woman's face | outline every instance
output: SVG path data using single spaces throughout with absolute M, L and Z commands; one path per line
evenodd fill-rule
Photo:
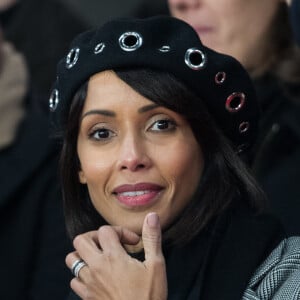
M 201 39 L 203 44 L 217 51 L 231 55 L 237 59 L 248 69 L 252 70 L 259 66 L 261 60 L 265 59 L 268 36 L 270 33 L 274 17 L 282 0 L 168 0 L 170 11 L 173 16 L 183 20 L 190 24 L 196 31 Z
M 79 174 L 80 183 L 87 185 L 91 200 L 95 208 L 109 224 L 124 226 L 140 234 L 144 218 L 147 213 L 154 211 L 158 213 L 163 229 L 176 218 L 189 202 L 195 191 L 201 177 L 204 165 L 202 152 L 187 121 L 180 115 L 164 107 L 159 106 L 136 92 L 131 87 L 121 80 L 111 71 L 105 71 L 92 76 L 89 81 L 87 96 L 82 113 L 77 145 L 77 149 L 81 167 Z

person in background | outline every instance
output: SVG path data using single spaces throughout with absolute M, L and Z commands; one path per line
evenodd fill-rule
M 256 145 L 247 158 L 258 180 L 268 196 L 271 210 L 278 215 L 290 234 L 300 234 L 300 221 L 299 217 L 300 205 L 300 188 L 299 184 L 300 172 L 300 51 L 296 44 L 289 20 L 288 7 L 286 2 L 281 0 L 268 0 L 264 1 L 258 0 L 247 1 L 238 0 L 168 0 L 169 8 L 172 15 L 187 22 L 194 28 L 205 45 L 217 51 L 228 54 L 239 60 L 248 71 L 254 81 L 257 94 L 262 110 L 262 118 L 260 124 L 260 132 Z
M 41 95 L 40 99 L 44 99 L 48 97 L 55 71 L 55 65 L 57 61 L 65 52 L 73 36 L 87 28 L 87 25 L 82 22 L 79 17 L 75 16 L 61 0 L 0 0 L 0 22 L 7 41 L 13 43 L 16 49 L 24 54 L 28 67 L 32 84 L 33 82 L 34 93 Z M 48 110 L 46 100 L 43 104 L 44 111 Z
M 64 300 L 68 289 L 69 272 L 64 265 L 64 257 L 71 247 L 66 235 L 61 196 L 57 172 L 58 153 L 57 146 L 49 137 L 49 125 L 48 116 L 37 109 L 35 100 L 29 90 L 29 76 L 26 61 L 22 54 L 16 51 L 13 45 L 6 41 L 1 30 L 0 49 L 0 166 L 1 171 L 0 188 L 0 243 L 1 271 L 0 275 L 1 289 L 1 299 L 14 300 L 26 299 L 31 300 Z
M 49 101 L 52 125 L 61 143 L 61 175 L 67 227 L 75 249 L 65 259 L 74 276 L 71 282 L 72 293 L 68 299 L 106 300 L 111 299 L 175 300 L 182 299 L 196 300 L 275 299 L 298 299 L 300 295 L 300 237 L 287 238 L 279 221 L 264 211 L 265 196 L 239 156 L 255 139 L 258 128 L 259 107 L 251 79 L 240 63 L 234 58 L 214 51 L 204 46 L 192 27 L 178 19 L 166 16 L 147 19 L 123 19 L 113 20 L 77 36 L 70 45 L 70 50 L 58 63 L 56 80 Z

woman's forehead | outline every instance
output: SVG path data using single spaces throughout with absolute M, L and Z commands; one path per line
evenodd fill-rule
M 146 106 L 158 106 L 152 100 L 147 98 L 143 96 L 135 90 L 129 85 L 117 76 L 115 72 L 111 71 L 104 71 L 98 73 L 94 75 L 89 79 L 87 92 L 87 96 L 85 102 L 85 107 L 98 107 L 96 106 L 105 107 L 113 107 L 116 105 L 122 105 L 123 107 L 136 105 L 141 107 Z

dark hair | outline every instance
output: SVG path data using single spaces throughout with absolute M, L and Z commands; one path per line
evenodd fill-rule
M 208 112 L 202 101 L 193 94 L 180 82 L 170 74 L 159 71 L 138 69 L 140 70 L 115 70 L 117 75 L 139 93 L 154 102 L 181 114 L 188 120 L 193 132 L 203 151 L 205 162 L 205 169 L 197 190 L 193 198 L 179 217 L 164 233 L 165 241 L 182 244 L 190 240 L 204 228 L 210 221 L 224 210 L 235 198 L 246 202 L 257 212 L 263 208 L 264 202 L 264 195 L 244 165 L 218 127 Z M 79 122 L 87 91 L 87 82 L 76 93 L 71 106 L 66 129 L 61 157 L 61 175 L 62 179 L 66 221 L 69 233 L 72 238 L 76 235 L 90 230 L 94 230 L 106 223 L 94 208 L 88 195 L 87 187 L 79 182 L 78 173 L 80 167 L 77 152 L 77 139 L 79 128 Z

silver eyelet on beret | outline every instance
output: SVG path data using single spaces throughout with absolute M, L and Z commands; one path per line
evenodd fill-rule
M 248 122 L 242 122 L 241 124 L 240 122 L 239 128 L 239 132 L 242 133 L 243 133 L 247 132 L 250 126 L 250 123 Z
M 244 106 L 245 102 L 245 94 L 240 92 L 234 92 L 227 98 L 225 106 L 228 111 L 232 113 L 237 112 Z
M 123 49 L 125 51 L 134 51 L 141 47 L 141 46 L 143 42 L 142 36 L 139 33 L 135 32 L 126 32 L 122 34 L 119 39 L 119 44 L 122 50 Z
M 164 53 L 169 52 L 171 48 L 169 47 L 171 46 L 165 45 L 158 49 L 159 51 Z
M 104 45 L 106 44 L 102 42 L 98 44 L 97 44 L 94 49 L 94 54 L 98 54 L 102 52 L 103 52 L 104 49 L 106 45 Z
M 249 145 L 246 143 L 239 145 L 236 150 L 236 153 L 239 154 L 245 151 Z
M 51 112 L 54 112 L 56 109 L 58 105 L 59 101 L 59 93 L 57 89 L 54 89 L 51 93 L 49 100 L 49 108 Z
M 226 78 L 226 73 L 224 72 L 218 72 L 215 76 L 215 83 L 219 85 L 223 84 L 225 82 Z
M 72 48 L 68 54 L 67 57 L 66 62 L 66 66 L 69 70 L 71 68 L 77 63 L 79 56 L 80 49 L 78 48 Z
M 202 69 L 206 66 L 207 60 L 207 56 L 200 50 L 196 48 L 191 48 L 187 50 L 185 54 L 185 62 L 188 67 L 194 70 L 197 70 Z

